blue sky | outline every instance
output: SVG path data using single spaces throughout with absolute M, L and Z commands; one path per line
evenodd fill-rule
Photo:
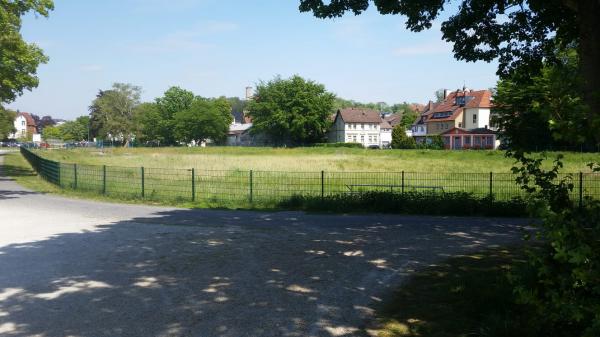
M 373 9 L 360 16 L 347 16 L 333 20 L 316 19 L 309 13 L 299 13 L 297 0 L 107 0 L 101 1 L 55 0 L 55 9 L 48 19 L 29 16 L 24 20 L 22 32 L 25 38 L 42 46 L 51 61 L 39 68 L 40 86 L 9 105 L 13 109 L 68 119 L 87 114 L 87 108 L 99 90 L 109 88 L 113 82 L 131 83 L 143 87 L 143 100 L 150 101 L 175 84 L 202 96 L 243 96 L 245 87 L 261 80 L 269 80 L 278 74 L 286 77 L 297 74 L 324 84 L 331 91 L 344 98 L 372 102 L 425 102 L 432 98 L 435 90 L 443 87 L 455 89 L 466 83 L 469 88 L 482 89 L 494 86 L 496 81 L 496 63 L 468 63 L 454 60 L 450 45 L 442 42 L 438 23 L 429 31 L 413 33 L 404 29 L 404 18 L 400 16 L 381 16 Z

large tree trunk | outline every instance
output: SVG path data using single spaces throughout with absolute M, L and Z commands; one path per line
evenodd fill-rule
M 584 98 L 590 109 L 588 116 L 588 120 L 590 127 L 591 135 L 597 144 L 600 144 L 600 23 L 598 19 L 600 12 L 600 0 L 583 0 L 577 2 L 577 12 L 579 19 L 579 31 L 580 39 L 579 44 L 580 66 L 582 73 L 584 92 Z

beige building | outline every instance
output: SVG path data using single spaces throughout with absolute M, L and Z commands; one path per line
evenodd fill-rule
M 338 110 L 335 116 L 333 126 L 329 133 L 328 137 L 330 142 L 360 143 L 365 147 L 381 147 L 381 132 L 380 127 L 383 120 L 378 112 L 373 110 L 353 108 Z

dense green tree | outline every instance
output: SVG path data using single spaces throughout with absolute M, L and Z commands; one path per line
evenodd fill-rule
M 39 47 L 34 44 L 29 44 L 24 41 L 20 32 L 22 23 L 21 17 L 28 13 L 32 13 L 46 17 L 53 8 L 53 1 L 49 0 L 0 0 L 0 103 L 14 101 L 16 97 L 20 96 L 24 90 L 30 90 L 38 85 L 39 81 L 36 75 L 38 65 L 42 63 L 46 63 L 48 59 Z
M 395 126 L 392 132 L 392 141 L 391 145 L 393 149 L 413 149 L 417 146 L 414 138 L 406 136 L 406 130 L 404 126 L 400 125 Z
M 154 103 L 143 103 L 135 107 L 133 117 L 136 128 L 136 139 L 145 142 L 154 142 L 158 145 L 168 145 L 168 143 L 164 136 L 163 126 L 164 126 L 162 114 L 161 113 L 158 104 Z M 172 136 L 168 137 L 172 139 Z
M 561 52 L 560 63 L 547 64 L 543 69 L 540 75 L 525 79 L 517 76 L 500 81 L 494 99 L 494 112 L 493 123 L 498 126 L 506 143 L 513 149 L 529 150 L 544 149 L 565 146 L 580 146 L 587 145 L 594 148 L 594 137 L 599 127 L 591 126 L 586 118 L 587 108 L 583 101 L 582 95 L 578 89 L 578 60 L 574 51 Z
M 56 126 L 47 126 L 43 128 L 42 134 L 42 138 L 47 141 L 50 140 L 62 140 L 63 136 L 60 128 Z
M 174 128 L 174 135 L 177 141 L 184 143 L 196 142 L 198 144 L 210 140 L 216 143 L 221 143 L 225 141 L 229 126 L 232 120 L 231 112 L 231 107 L 225 98 L 221 98 L 214 100 L 210 100 L 202 98 L 195 98 L 190 107 L 175 114 L 173 122 Z
M 590 123 L 596 123 L 600 114 L 600 41 L 600 26 L 596 20 L 600 11 L 600 1 L 548 0 L 466 0 L 459 1 L 438 0 L 373 0 L 377 10 L 383 14 L 401 14 L 407 16 L 406 25 L 408 29 L 418 32 L 432 27 L 432 22 L 441 15 L 442 11 L 455 10 L 454 14 L 445 19 L 441 26 L 444 40 L 453 43 L 454 56 L 459 60 L 474 61 L 491 61 L 497 58 L 499 65 L 498 74 L 505 78 L 517 72 L 526 77 L 538 76 L 545 62 L 556 62 L 555 50 L 559 47 L 571 44 L 576 46 L 580 59 L 580 73 L 583 79 L 582 90 L 588 107 L 587 118 Z M 312 11 L 317 17 L 323 18 L 343 16 L 348 11 L 358 15 L 369 7 L 371 0 L 300 0 L 300 12 Z M 600 132 L 595 136 L 600 140 Z M 459 7 L 454 2 L 460 3 Z
M 9 135 L 15 131 L 14 126 L 14 121 L 16 117 L 16 113 L 13 111 L 5 109 L 0 105 L 0 140 L 6 139 Z
M 68 141 L 81 141 L 88 140 L 90 120 L 90 116 L 79 116 L 76 120 L 72 121 L 68 121 L 58 127 L 61 134 L 61 139 Z
M 154 134 L 157 140 L 166 145 L 172 145 L 176 142 L 173 131 L 175 115 L 179 112 L 186 110 L 190 108 L 195 99 L 194 93 L 176 86 L 170 88 L 160 97 L 155 100 L 160 113 L 160 118 L 154 128 Z
M 134 110 L 140 103 L 141 88 L 130 84 L 114 83 L 111 90 L 100 91 L 90 107 L 91 126 L 94 131 L 94 135 L 104 138 L 110 137 L 123 140 L 125 146 L 134 137 L 136 128 L 133 118 Z
M 332 113 L 335 96 L 325 90 L 324 86 L 296 75 L 288 79 L 276 78 L 268 82 L 262 82 L 257 86 L 255 98 L 248 106 L 248 111 L 253 120 L 253 132 L 264 134 L 277 145 L 298 145 L 314 143 L 323 141 L 326 132 L 331 124 L 330 117 Z

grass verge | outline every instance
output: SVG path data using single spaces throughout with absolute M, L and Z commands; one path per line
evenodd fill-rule
M 420 271 L 394 292 L 378 312 L 378 318 L 372 333 L 379 337 L 408 337 L 425 336 L 448 337 L 488 336 L 524 337 L 537 336 L 537 328 L 531 319 L 527 306 L 516 303 L 512 287 L 506 274 L 512 269 L 525 267 L 525 254 L 522 248 L 512 249 L 489 249 L 479 253 L 451 258 L 439 264 Z

